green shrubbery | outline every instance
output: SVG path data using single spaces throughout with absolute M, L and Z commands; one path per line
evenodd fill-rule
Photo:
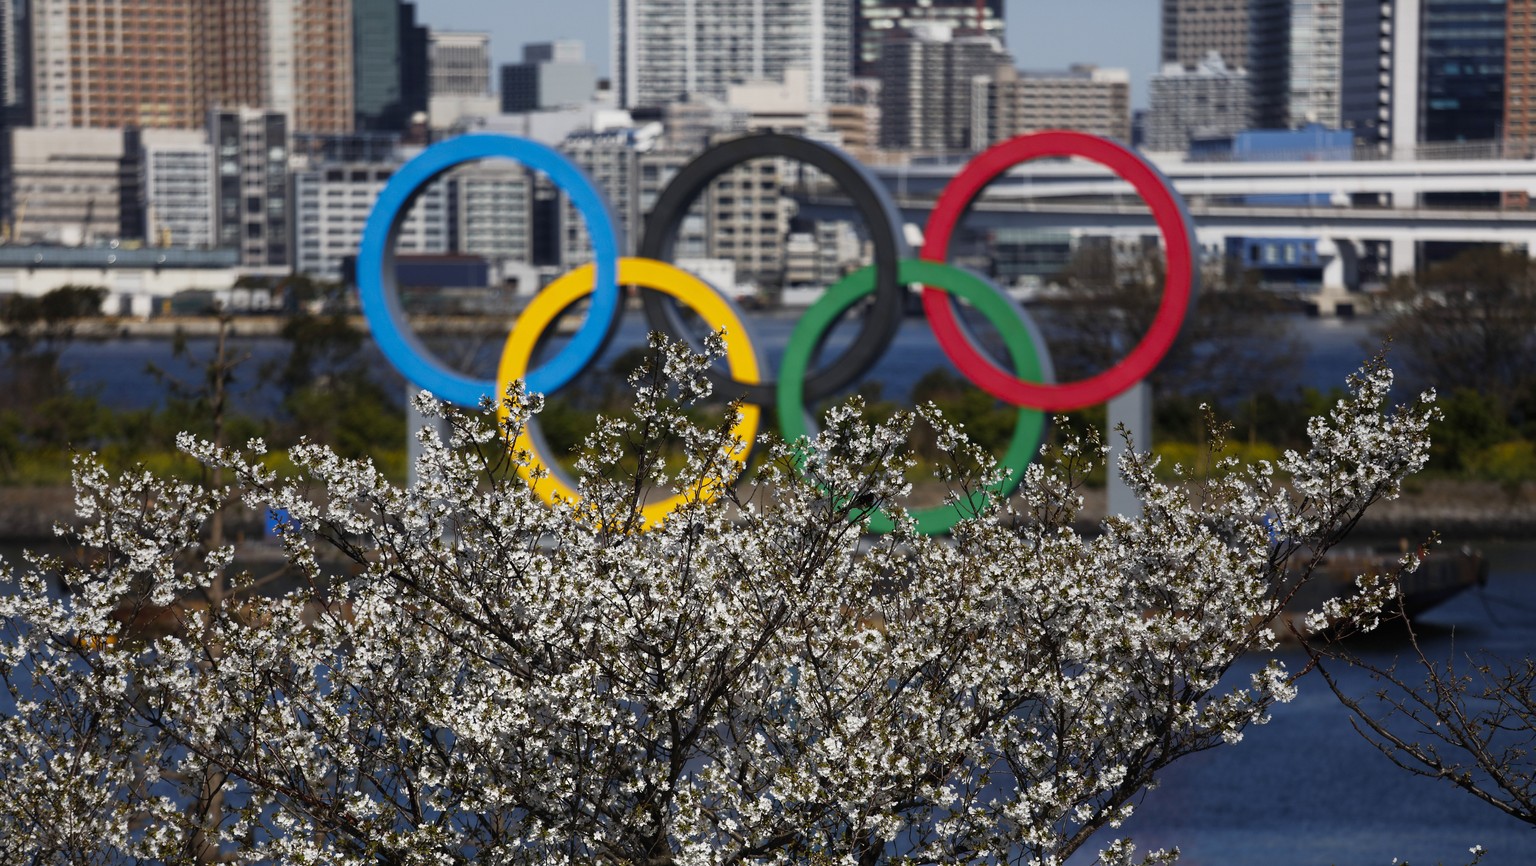
M 200 481 L 205 468 L 174 450 L 175 435 L 182 430 L 225 442 L 243 442 L 253 437 L 264 437 L 278 454 L 304 437 L 350 458 L 371 457 L 391 478 L 405 477 L 404 412 L 365 366 L 365 335 L 355 332 L 343 316 L 295 315 L 281 332 L 289 350 L 280 361 L 261 370 L 244 366 L 246 359 L 228 338 L 228 319 L 208 356 L 195 356 L 179 337 L 174 351 L 197 371 L 194 380 L 182 381 L 161 370 L 151 370 L 159 379 L 164 395 L 152 409 L 111 408 L 97 393 L 74 390 L 59 360 L 78 320 L 99 306 L 99 290 L 68 286 L 40 298 L 11 297 L 0 303 L 0 329 L 4 329 L 0 357 L 0 484 L 19 486 L 68 485 L 73 453 L 95 451 L 108 466 L 119 469 L 141 463 L 161 476 Z M 276 389 L 281 411 L 275 415 L 257 415 L 229 399 L 237 374 Z

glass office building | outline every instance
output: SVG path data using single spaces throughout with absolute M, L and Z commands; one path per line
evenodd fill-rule
M 1502 138 L 1504 113 L 1506 25 L 1506 0 L 1423 0 L 1421 74 L 1421 142 L 1484 141 Z

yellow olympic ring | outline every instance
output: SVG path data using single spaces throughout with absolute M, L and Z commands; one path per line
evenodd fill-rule
M 712 330 L 725 329 L 726 361 L 733 376 L 742 383 L 760 382 L 760 368 L 743 324 L 730 304 L 704 281 L 670 264 L 650 259 L 620 258 L 617 281 L 622 285 L 636 285 L 662 292 L 691 307 Z M 517 320 L 506 341 L 498 369 L 498 382 L 503 387 L 526 376 L 537 342 L 549 326 L 568 306 L 593 292 L 595 283 L 595 267 L 591 263 L 561 276 L 538 293 Z M 658 526 L 672 510 L 684 502 L 711 499 L 740 475 L 760 424 L 761 408 L 751 403 L 737 406 L 738 418 L 730 432 L 743 445 L 724 454 L 734 468 L 729 478 L 704 478 L 687 490 L 640 508 L 644 527 Z M 546 452 L 534 418 L 529 420 L 512 444 L 513 450 L 529 454 L 529 460 L 519 465 L 518 472 L 549 505 L 580 502 L 581 497 L 575 486 Z M 500 403 L 497 414 L 505 423 L 509 407 Z M 546 474 L 541 478 L 533 477 L 541 468 Z

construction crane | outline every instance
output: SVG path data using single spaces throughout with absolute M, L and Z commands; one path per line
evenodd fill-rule
M 14 222 L 6 223 L 3 228 L 3 233 L 0 233 L 0 238 L 5 242 L 20 241 L 22 234 L 22 229 L 30 196 L 23 196 L 16 209 Z

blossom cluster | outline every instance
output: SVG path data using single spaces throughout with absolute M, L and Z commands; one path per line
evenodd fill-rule
M 266 469 L 260 441 L 232 450 L 184 437 L 182 447 L 234 480 L 221 490 L 174 484 L 140 471 L 113 478 L 89 456 L 77 462 L 79 564 L 33 556 L 0 579 L 0 672 L 12 695 L 0 721 L 0 862 L 372 864 L 1060 863 L 1081 848 L 1108 864 L 1172 861 L 1176 851 L 1142 853 L 1115 832 L 1170 761 L 1235 740 L 1295 690 L 1279 662 L 1237 685 L 1222 678 L 1240 653 L 1274 646 L 1282 574 L 1333 541 L 1425 459 L 1428 401 L 1385 412 L 1390 373 L 1368 367 L 1331 415 L 1313 422 L 1311 451 L 1251 469 L 1230 464 L 1202 483 L 1163 483 L 1147 455 L 1129 454 L 1119 467 L 1145 504 L 1140 518 L 1108 517 L 1092 535 L 1075 531 L 1084 473 L 1103 454 L 1096 442 L 1068 443 L 1029 470 L 1019 493 L 1003 502 L 969 497 L 979 510 L 945 539 L 918 535 L 902 513 L 911 427 L 931 423 L 949 451 L 971 447 L 930 406 L 872 425 L 851 407 L 831 411 L 813 441 L 767 444 L 750 483 L 728 489 L 713 480 L 751 444 L 685 410 L 705 394 L 708 357 L 658 341 L 658 360 L 635 375 L 636 411 L 601 421 L 576 462 L 582 498 L 548 507 L 518 471 L 528 457 L 508 449 L 541 402 L 514 385 L 498 415 L 420 405 L 447 418 L 448 437 L 425 430 L 413 485 L 392 485 L 372 466 L 311 445 L 293 450 L 294 478 Z M 230 548 L 204 549 L 200 536 L 212 513 L 232 498 L 289 515 L 280 539 L 290 578 L 279 592 L 233 566 Z M 641 506 L 676 489 L 684 501 L 661 526 L 641 526 Z M 896 531 L 873 539 L 862 528 L 876 507 L 895 516 Z M 955 479 L 957 498 L 989 479 Z

